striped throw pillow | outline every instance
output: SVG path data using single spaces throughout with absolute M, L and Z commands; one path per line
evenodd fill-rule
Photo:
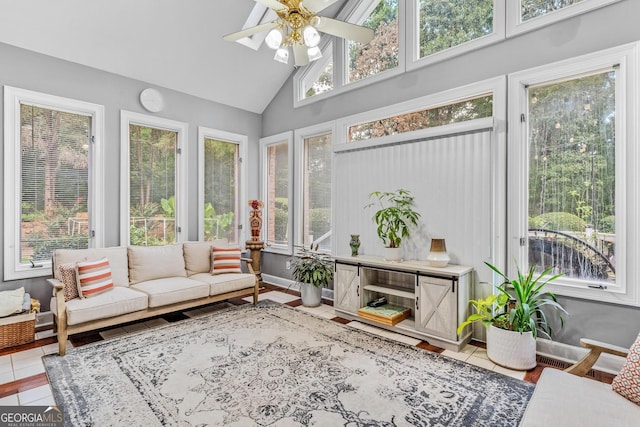
M 242 273 L 241 266 L 241 248 L 219 247 L 213 246 L 211 253 L 211 274 L 213 275 L 229 273 Z
M 105 258 L 99 259 L 101 260 L 80 262 L 76 263 L 78 288 L 81 298 L 91 297 L 114 288 L 109 261 Z
M 63 290 L 64 292 L 65 302 L 79 297 L 79 293 L 76 278 L 76 267 L 75 263 L 69 263 L 67 264 L 60 264 L 58 267 L 60 280 L 64 286 Z
M 612 385 L 612 390 L 618 393 L 632 402 L 640 406 L 640 333 L 631 347 L 625 362 L 619 374 L 614 379 Z

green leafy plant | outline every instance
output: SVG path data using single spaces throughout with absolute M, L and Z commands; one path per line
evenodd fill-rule
M 561 326 L 564 324 L 562 314 L 568 313 L 558 302 L 555 294 L 544 289 L 546 285 L 561 276 L 563 274 L 551 275 L 552 266 L 537 275 L 535 271 L 535 265 L 531 265 L 528 271 L 524 275 L 516 263 L 517 274 L 515 279 L 510 279 L 496 267 L 489 263 L 484 263 L 505 280 L 497 289 L 499 293 L 482 300 L 475 300 L 471 301 L 477 312 L 472 314 L 458 328 L 459 334 L 465 326 L 480 320 L 487 327 L 491 325 L 504 329 L 516 331 L 521 333 L 530 331 L 535 339 L 539 332 L 551 340 L 552 331 L 547 314 L 542 307 L 546 307 L 549 312 L 558 314 Z
M 300 247 L 292 261 L 292 275 L 294 280 L 299 283 L 305 283 L 310 284 L 316 287 L 325 287 L 329 286 L 333 278 L 334 269 L 333 260 L 329 255 L 310 248 Z
M 373 219 L 377 226 L 377 235 L 388 248 L 395 248 L 399 247 L 403 239 L 409 236 L 409 230 L 410 226 L 417 226 L 420 214 L 413 209 L 414 203 L 414 198 L 408 190 L 399 189 L 394 192 L 373 192 L 368 195 L 370 199 L 374 198 L 378 200 L 365 205 L 365 209 L 377 206 L 380 208 L 375 212 Z

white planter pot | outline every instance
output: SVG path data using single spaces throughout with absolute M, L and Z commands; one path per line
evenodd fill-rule
M 490 360 L 499 365 L 510 369 L 519 370 L 528 370 L 536 367 L 536 342 L 531 332 L 527 332 L 523 333 L 501 329 L 491 325 L 487 330 L 487 354 Z
M 400 261 L 402 260 L 401 249 L 399 248 L 393 248 L 385 247 L 384 250 L 384 254 L 383 258 L 388 261 Z
M 306 283 L 302 283 L 304 284 L 300 284 L 300 289 L 302 304 L 307 307 L 316 307 L 321 305 L 322 291 L 322 287 L 317 287 Z

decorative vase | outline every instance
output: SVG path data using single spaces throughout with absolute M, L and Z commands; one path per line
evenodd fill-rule
M 250 216 L 249 220 L 251 231 L 251 241 L 261 241 L 261 237 L 260 237 L 262 225 L 262 209 L 252 209 L 250 212 Z
M 385 247 L 384 250 L 384 257 L 383 255 L 384 260 L 398 262 L 402 260 L 401 252 L 401 248 L 393 248 Z
M 487 330 L 487 355 L 490 360 L 498 365 L 511 369 L 518 370 L 527 370 L 532 369 L 537 365 L 536 356 L 536 341 L 530 331 L 521 333 L 516 331 L 505 330 L 491 325 Z
M 305 283 L 300 284 L 300 289 L 302 304 L 307 307 L 316 307 L 321 304 L 322 292 L 322 287 L 319 286 L 317 287 L 311 284 Z
M 356 256 L 358 255 L 358 251 L 361 243 L 360 242 L 359 235 L 355 234 L 352 234 L 351 237 L 349 244 L 351 248 L 351 256 Z
M 431 241 L 430 251 L 427 257 L 428 264 L 433 267 L 446 267 L 450 260 L 450 258 L 446 250 L 445 239 L 441 238 L 433 238 Z

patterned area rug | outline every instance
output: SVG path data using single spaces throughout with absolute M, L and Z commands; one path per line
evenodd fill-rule
M 207 425 L 248 426 L 514 426 L 518 424 L 533 390 L 533 385 L 430 352 L 379 337 L 275 303 L 263 302 L 256 306 L 247 305 L 225 309 L 207 316 L 69 350 L 65 357 L 45 356 L 44 362 L 56 402 L 61 405 L 68 426 L 202 426 Z

